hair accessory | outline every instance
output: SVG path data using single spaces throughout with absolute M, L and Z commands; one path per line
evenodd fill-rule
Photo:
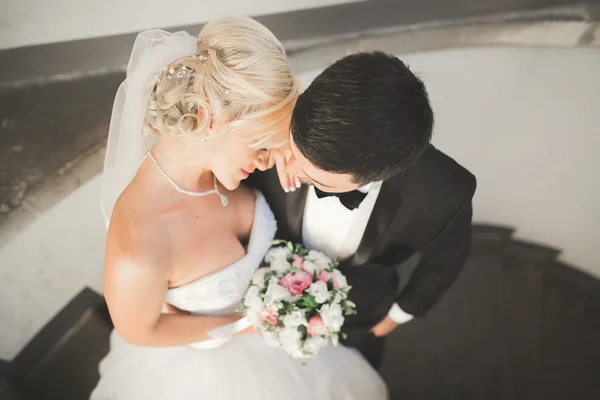
M 211 83 L 215 83 L 201 75 L 197 75 L 194 70 L 190 67 L 180 64 L 172 65 L 163 67 L 160 75 L 146 81 L 146 84 L 153 87 L 157 85 L 160 80 L 163 79 L 171 80 L 175 78 L 179 79 L 184 78 L 196 77 L 207 80 Z M 206 61 L 208 58 L 203 55 L 197 55 L 197 58 L 202 61 Z M 224 92 L 227 96 L 231 93 L 231 89 L 225 89 Z

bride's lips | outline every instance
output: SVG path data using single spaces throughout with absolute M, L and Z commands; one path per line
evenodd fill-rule
M 244 169 L 241 169 L 242 174 L 243 178 L 241 179 L 247 179 L 251 173 Z

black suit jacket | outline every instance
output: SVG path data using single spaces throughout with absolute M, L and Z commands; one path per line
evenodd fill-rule
M 347 318 L 344 329 L 349 335 L 346 344 L 354 345 L 378 322 L 384 318 L 395 300 L 402 310 L 417 317 L 422 316 L 436 303 L 457 278 L 467 259 L 471 245 L 472 198 L 476 187 L 476 179 L 470 172 L 431 145 L 421 158 L 403 173 L 383 182 L 379 195 L 362 239 L 356 253 L 339 266 L 353 288 L 349 296 L 357 305 L 357 314 Z M 308 188 L 304 186 L 295 192 L 287 194 L 281 189 L 276 171 L 272 170 L 256 173 L 248 179 L 249 185 L 262 191 L 270 205 L 278 222 L 278 238 L 301 243 L 301 225 Z M 416 251 L 422 254 L 421 260 L 403 291 L 398 295 L 399 280 L 396 268 Z

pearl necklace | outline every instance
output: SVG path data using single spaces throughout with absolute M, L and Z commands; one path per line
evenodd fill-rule
M 205 192 L 201 192 L 189 191 L 182 188 L 165 172 L 154 157 L 150 151 L 145 155 L 150 158 L 154 163 L 163 176 L 168 180 L 175 190 L 182 194 L 195 197 L 202 197 L 214 194 L 218 195 L 220 199 L 223 206 L 228 206 L 228 201 L 227 197 L 219 192 L 215 175 L 213 173 L 213 181 L 214 189 Z

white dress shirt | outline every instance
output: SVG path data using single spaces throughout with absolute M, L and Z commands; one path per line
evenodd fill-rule
M 305 205 L 302 228 L 302 234 L 304 245 L 309 249 L 321 251 L 328 256 L 341 261 L 349 258 L 357 251 L 379 194 L 382 182 L 376 182 L 357 190 L 368 194 L 357 209 L 351 210 L 342 205 L 337 197 L 333 196 L 318 198 L 312 185 L 309 189 Z M 413 316 L 401 310 L 399 306 L 395 303 L 391 308 L 388 314 L 392 320 L 400 324 L 410 321 Z

